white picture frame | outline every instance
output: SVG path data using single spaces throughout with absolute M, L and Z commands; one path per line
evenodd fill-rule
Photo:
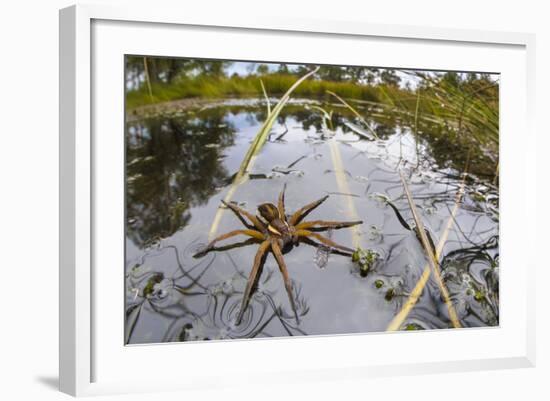
M 218 15 L 188 15 L 184 11 L 149 8 L 114 8 L 102 5 L 79 5 L 60 10 L 60 390 L 73 395 L 87 395 L 173 389 L 194 389 L 244 385 L 235 379 L 245 372 L 258 383 L 276 380 L 283 382 L 422 373 L 535 366 L 534 294 L 534 253 L 525 250 L 535 246 L 517 234 L 520 225 L 534 226 L 536 211 L 522 189 L 534 184 L 535 150 L 524 146 L 517 147 L 512 132 L 523 131 L 523 143 L 536 143 L 532 125 L 534 106 L 534 34 L 493 32 L 390 25 L 375 25 L 365 22 L 333 21 L 251 16 L 239 20 Z M 111 146 L 93 135 L 105 123 L 116 129 L 123 121 L 120 101 L 124 87 L 109 86 L 111 76 L 103 74 L 105 61 L 120 60 L 120 54 L 127 53 L 174 55 L 175 43 L 159 39 L 173 35 L 191 35 L 203 45 L 187 56 L 208 55 L 210 45 L 215 46 L 216 32 L 251 40 L 257 34 L 267 41 L 283 37 L 307 41 L 338 40 L 340 44 L 384 41 L 384 45 L 435 46 L 443 57 L 436 65 L 426 57 L 425 66 L 411 61 L 409 53 L 386 54 L 384 67 L 404 63 L 411 67 L 442 69 L 453 69 L 452 53 L 473 51 L 480 59 L 470 56 L 471 66 L 494 66 L 493 71 L 503 73 L 501 119 L 502 257 L 502 319 L 499 328 L 479 330 L 450 330 L 419 333 L 397 333 L 209 343 L 205 344 L 178 344 L 125 347 L 117 322 L 106 316 L 106 303 L 123 297 L 121 281 L 108 287 L 100 271 L 110 257 L 121 252 L 102 249 L 97 243 L 118 229 L 123 213 L 117 195 L 111 211 L 102 197 L 121 184 L 116 173 L 112 182 L 101 179 L 122 160 L 116 140 Z M 174 370 L 169 361 L 176 354 L 185 355 L 197 364 L 183 379 L 180 374 L 160 374 L 141 377 L 130 369 L 136 360 L 156 359 Z M 225 360 L 236 360 L 236 356 L 263 356 L 253 368 L 240 361 L 230 368 L 212 367 L 198 359 L 202 355 L 222 355 Z M 434 343 L 447 344 L 451 341 L 465 346 L 420 354 L 415 352 L 386 355 L 379 350 L 388 344 L 395 345 L 395 350 L 428 347 Z M 248 58 L 254 50 L 251 45 L 239 50 L 226 45 L 215 54 L 219 58 Z M 140 49 L 128 45 L 131 38 L 148 29 Z M 372 348 L 367 357 L 360 352 L 345 352 L 365 347 Z M 284 355 L 295 355 L 289 368 Z M 513 180 L 521 183 L 516 189 L 506 185 Z M 486 49 L 493 52 L 491 60 L 484 60 Z M 273 47 L 274 60 L 283 52 Z M 106 107 L 113 117 L 103 118 Z M 480 344 L 467 351 L 465 344 Z M 114 229 L 105 229 L 110 220 Z M 120 64 L 110 66 L 115 72 Z M 121 319 L 123 313 L 114 307 Z M 109 336 L 117 339 L 111 345 Z

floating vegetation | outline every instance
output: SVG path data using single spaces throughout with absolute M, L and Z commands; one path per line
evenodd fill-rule
M 360 270 L 361 276 L 365 277 L 373 268 L 375 264 L 379 259 L 380 257 L 379 253 L 374 250 L 370 249 L 363 249 L 359 247 L 353 252 L 352 257 L 352 261 L 357 264 Z

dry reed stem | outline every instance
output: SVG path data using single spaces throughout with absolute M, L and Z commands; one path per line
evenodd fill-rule
M 440 256 L 449 234 L 450 230 L 454 223 L 454 219 L 459 207 L 459 203 L 463 193 L 465 181 L 463 180 L 456 197 L 454 206 L 435 251 L 435 256 L 432 252 L 422 223 L 418 218 L 415 206 L 403 176 L 401 172 L 401 178 L 403 182 L 409 203 L 419 231 L 424 248 L 431 256 L 428 255 L 428 261 L 419 280 L 401 309 L 392 320 L 388 326 L 386 331 L 392 331 L 399 330 L 407 317 L 416 304 L 428 280 L 431 271 L 433 271 L 449 311 L 449 316 L 454 327 L 456 328 L 461 327 L 458 317 L 450 299 L 447 289 L 442 280 L 437 262 Z

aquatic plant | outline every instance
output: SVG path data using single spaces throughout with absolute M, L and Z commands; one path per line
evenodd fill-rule
M 359 247 L 352 253 L 352 261 L 358 265 L 360 270 L 361 276 L 366 276 L 373 267 L 375 262 L 379 260 L 380 256 L 375 250 L 369 249 L 364 249 Z M 375 284 L 376 285 L 376 283 L 381 280 L 376 280 Z

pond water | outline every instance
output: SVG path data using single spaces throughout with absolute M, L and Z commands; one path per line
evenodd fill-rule
M 306 220 L 363 220 L 356 229 L 345 228 L 322 233 L 341 245 L 373 250 L 379 257 L 366 275 L 351 258 L 303 243 L 283 254 L 291 279 L 300 323 L 296 322 L 277 263 L 271 253 L 266 259 L 259 281 L 240 324 L 236 324 L 244 289 L 258 249 L 258 243 L 210 253 L 199 259 L 192 256 L 207 243 L 212 223 L 250 144 L 266 117 L 265 103 L 253 100 L 234 100 L 191 109 L 174 107 L 147 115 L 128 115 L 126 127 L 126 344 L 222 339 L 377 332 L 386 330 L 415 287 L 428 263 L 423 248 L 416 235 L 399 221 L 396 209 L 410 226 L 415 225 L 398 171 L 403 170 L 421 217 L 435 244 L 446 235 L 440 262 L 441 274 L 462 327 L 498 326 L 498 256 L 499 252 L 498 197 L 494 155 L 469 143 L 450 127 L 423 122 L 415 124 L 380 112 L 373 108 L 359 108 L 379 138 L 375 140 L 363 122 L 345 108 L 313 101 L 295 100 L 283 110 L 251 169 L 249 179 L 237 187 L 231 201 L 254 214 L 261 203 L 275 202 L 286 183 L 286 212 L 291 213 L 314 200 L 329 194 L 329 198 L 309 215 Z M 431 275 L 418 301 L 399 329 L 440 329 L 453 327 L 437 280 Z M 223 211 L 216 235 L 243 228 L 241 223 L 229 210 Z M 464 184 L 464 193 L 455 215 L 451 215 L 460 186 Z M 243 241 L 246 237 L 234 237 L 221 244 L 227 245 Z M 329 120 L 318 106 L 332 114 Z

